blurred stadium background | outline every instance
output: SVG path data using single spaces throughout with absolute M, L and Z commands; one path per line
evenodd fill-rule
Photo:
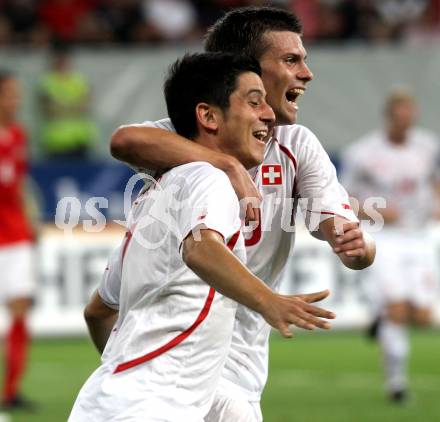
M 41 404 L 37 414 L 0 415 L 0 420 L 55 422 L 65 420 L 79 388 L 98 362 L 98 357 L 86 335 L 81 309 L 101 276 L 109 251 L 120 242 L 124 228 L 114 221 L 124 219 L 123 196 L 125 185 L 132 172 L 109 156 L 108 143 L 112 132 L 118 125 L 158 119 L 166 115 L 162 92 L 162 82 L 168 65 L 184 52 L 201 50 L 202 35 L 210 24 L 232 7 L 253 4 L 273 5 L 293 10 L 302 18 L 305 29 L 304 37 L 315 79 L 300 102 L 299 122 L 311 128 L 317 135 L 337 166 L 340 153 L 363 133 L 381 125 L 384 95 L 396 85 L 408 85 L 416 95 L 420 105 L 420 124 L 440 134 L 439 104 L 440 84 L 440 0 L 285 0 L 271 1 L 213 0 L 0 0 L 0 65 L 16 72 L 24 87 L 21 120 L 28 131 L 31 154 L 31 178 L 29 196 L 38 229 L 37 259 L 38 293 L 30 324 L 35 338 L 24 391 Z M 300 231 L 283 287 L 285 291 L 304 291 L 330 287 L 332 295 L 325 305 L 338 314 L 334 332 L 322 334 L 299 334 L 295 340 L 286 342 L 275 336 L 272 342 L 271 373 L 263 404 L 267 421 L 379 421 L 440 420 L 440 382 L 438 329 L 414 334 L 414 358 L 411 364 L 415 398 L 406 408 L 396 409 L 384 401 L 378 349 L 363 339 L 361 332 L 368 322 L 368 310 L 360 275 L 342 269 L 326 246 Z M 67 46 L 72 68 L 83 75 L 91 90 L 87 112 L 96 130 L 84 157 L 73 161 L 51 157 L 42 138 L 41 81 L 50 65 L 53 44 Z M 82 204 L 78 225 L 68 237 L 54 224 L 57 205 L 63 197 L 76 197 Z M 96 222 L 96 204 L 85 205 L 93 197 L 107 197 L 108 205 L 99 210 L 107 219 L 106 229 L 86 234 L 82 228 L 84 219 Z M 440 260 L 440 228 L 433 225 L 431 240 Z M 0 330 L 4 331 L 7 315 L 0 309 Z M 440 293 L 436 309 L 437 324 L 440 320 Z

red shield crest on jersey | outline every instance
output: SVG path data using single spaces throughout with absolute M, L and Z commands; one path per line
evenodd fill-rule
M 262 165 L 262 185 L 281 185 L 282 183 L 282 169 L 281 165 L 277 164 L 271 164 L 267 165 Z

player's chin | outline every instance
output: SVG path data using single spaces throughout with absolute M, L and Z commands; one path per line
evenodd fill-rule
M 262 141 L 259 140 L 253 152 L 254 157 L 255 157 L 259 164 L 263 161 L 265 148 L 266 144 L 263 139 Z
M 277 112 L 276 124 L 279 125 L 291 125 L 296 123 L 297 119 L 297 110 L 284 109 L 283 110 L 278 113 Z
M 262 163 L 264 156 L 264 149 L 265 145 L 263 141 L 258 141 L 257 145 L 253 146 L 252 150 L 248 156 L 247 163 L 247 168 L 251 168 L 259 165 Z
M 296 121 L 298 114 L 298 109 L 296 105 L 294 106 L 289 103 L 287 103 L 287 105 L 283 108 L 282 113 L 281 119 L 284 120 L 282 124 L 287 125 L 292 125 L 296 123 Z

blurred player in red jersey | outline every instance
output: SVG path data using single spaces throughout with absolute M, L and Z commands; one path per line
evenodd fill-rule
M 23 183 L 27 172 L 26 143 L 26 137 L 23 127 L 15 120 L 20 103 L 20 86 L 18 81 L 12 73 L 0 69 L 0 266 L 1 270 L 0 283 L 0 301 L 6 305 L 10 315 L 10 325 L 6 332 L 4 344 L 5 348 L 4 355 L 5 361 L 4 380 L 2 396 L 2 405 L 3 409 L 25 408 L 30 407 L 30 403 L 24 399 L 19 393 L 20 382 L 24 371 L 30 339 L 26 323 L 26 319 L 32 304 L 32 298 L 35 288 L 32 269 L 33 253 L 33 233 L 27 218 L 24 203 Z

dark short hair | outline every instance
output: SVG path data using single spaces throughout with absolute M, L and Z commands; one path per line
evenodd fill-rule
M 209 29 L 205 38 L 205 50 L 211 52 L 221 51 L 245 54 L 260 59 L 269 46 L 268 44 L 263 42 L 262 38 L 265 32 L 270 31 L 287 31 L 302 34 L 302 26 L 299 19 L 292 13 L 284 10 L 271 7 L 251 7 L 236 8 L 230 11 L 221 18 Z
M 199 53 L 195 54 L 188 54 L 171 65 L 164 86 L 165 99 L 169 116 L 178 134 L 192 139 L 198 134 L 195 110 L 197 104 L 202 102 L 218 107 L 224 111 L 229 107 L 229 98 L 231 94 L 237 87 L 237 79 L 242 73 L 253 72 L 261 76 L 261 69 L 259 63 L 251 57 L 227 53 Z

